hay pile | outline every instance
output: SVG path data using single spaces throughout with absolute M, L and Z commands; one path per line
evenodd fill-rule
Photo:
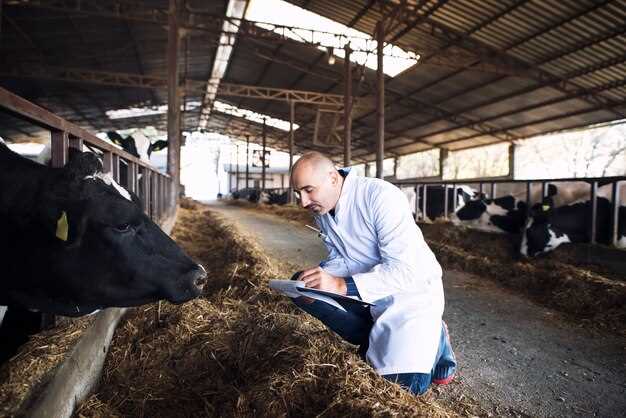
M 99 390 L 79 407 L 75 416 L 87 417 L 137 416 L 141 417 L 212 416 L 269 416 L 450 416 L 455 414 L 437 405 L 430 396 L 417 398 L 379 377 L 357 356 L 353 347 L 341 341 L 318 322 L 297 310 L 287 299 L 270 292 L 264 283 L 271 278 L 288 276 L 288 271 L 271 263 L 251 242 L 224 227 L 211 213 L 200 206 L 193 209 L 181 209 L 173 234 L 175 239 L 193 257 L 203 263 L 209 274 L 210 284 L 203 297 L 180 306 L 163 304 L 159 321 L 156 305 L 145 306 L 130 314 L 117 332 L 107 359 Z
M 623 269 L 625 252 L 600 246 L 593 246 L 584 244 L 566 245 L 545 257 L 527 260 L 517 260 L 515 244 L 520 240 L 510 235 L 487 233 L 469 229 L 456 227 L 445 221 L 432 224 L 419 224 L 428 243 L 445 269 L 453 269 L 476 274 L 486 278 L 495 280 L 510 288 L 530 296 L 535 301 L 565 313 L 585 325 L 607 329 L 626 335 L 626 273 Z M 304 219 L 309 214 L 299 207 L 281 207 L 281 217 L 291 219 Z M 269 211 L 259 204 L 259 210 Z M 299 221 L 304 224 L 309 222 Z
M 526 260 L 517 260 L 513 258 L 514 248 L 513 239 L 509 236 L 479 232 L 441 223 L 442 224 L 420 225 L 429 244 L 445 268 L 471 272 L 497 281 L 512 289 L 527 294 L 540 303 L 568 314 L 578 321 L 590 326 L 608 329 L 626 335 L 626 289 L 625 274 L 593 261 L 602 254 L 590 255 L 590 251 L 612 254 L 620 250 L 582 245 L 565 246 L 546 257 Z
M 0 368 L 0 417 L 19 415 L 41 391 L 47 381 L 52 377 L 55 370 L 67 356 L 85 330 L 93 323 L 95 317 L 85 317 L 77 319 L 66 320 L 54 328 L 37 334 L 31 337 L 27 343 L 22 346 L 17 354 Z

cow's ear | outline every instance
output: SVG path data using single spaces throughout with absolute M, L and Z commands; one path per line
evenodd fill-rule
M 168 147 L 168 141 L 163 140 L 159 140 L 154 143 L 150 144 L 149 148 L 151 153 L 152 152 L 159 151 L 167 147 Z
M 120 134 L 114 131 L 108 131 L 107 134 L 107 136 L 111 141 L 117 145 L 122 146 L 123 139 Z
M 81 179 L 87 176 L 93 175 L 98 172 L 101 172 L 103 168 L 100 159 L 95 154 L 86 152 L 77 152 L 72 154 L 70 160 L 65 167 L 67 174 L 73 178 Z

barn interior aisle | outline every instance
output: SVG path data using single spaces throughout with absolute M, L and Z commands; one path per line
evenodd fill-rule
M 444 287 L 446 295 L 446 309 L 444 318 L 448 323 L 460 366 L 459 378 L 443 389 L 431 390 L 433 398 L 454 410 L 472 405 L 473 413 L 490 416 L 532 416 L 581 415 L 618 416 L 624 411 L 626 390 L 626 365 L 624 361 L 624 336 L 587 327 L 556 310 L 548 308 L 499 285 L 485 274 L 480 276 L 446 268 L 447 259 L 441 262 L 444 268 Z M 276 215 L 269 209 L 254 205 L 245 206 L 215 203 L 209 208 L 225 218 L 230 226 L 259 244 L 265 254 L 277 265 L 285 261 L 295 263 L 295 268 L 303 268 L 317 265 L 325 251 L 322 242 L 317 236 L 302 225 L 308 218 L 303 210 L 300 223 Z
M 201 297 L 183 305 L 157 304 L 145 306 L 130 313 L 117 331 L 104 367 L 102 380 L 94 393 L 78 407 L 74 417 L 105 417 L 116 416 L 177 417 L 206 416 L 212 417 L 343 416 L 395 415 L 445 417 L 457 416 L 459 407 L 471 407 L 466 402 L 454 409 L 442 406 L 433 395 L 416 397 L 376 375 L 357 355 L 354 349 L 326 330 L 320 323 L 305 316 L 288 301 L 269 290 L 267 280 L 286 276 L 294 266 L 266 255 L 247 229 L 233 225 L 228 212 L 185 200 L 172 236 L 193 257 L 203 263 L 212 278 Z M 258 232 L 290 235 L 294 226 L 264 216 L 244 222 L 260 228 Z
M 262 416 L 275 417 L 474 416 L 625 416 L 626 393 L 626 0 L 0 0 L 0 399 L 0 416 L 91 417 Z M 297 270 L 318 265 L 328 250 L 337 255 L 306 277 L 306 286 L 362 299 L 345 312 L 320 303 L 299 311 L 288 299 L 268 290 L 268 279 L 287 279 Z M 319 236 L 305 227 L 316 223 L 302 207 L 318 214 Z M 359 344 L 360 353 L 326 327 Z

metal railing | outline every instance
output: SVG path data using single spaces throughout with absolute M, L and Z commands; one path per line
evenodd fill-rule
M 67 163 L 70 148 L 82 151 L 86 148 L 92 150 L 96 149 L 102 153 L 104 172 L 110 172 L 114 180 L 135 194 L 141 199 L 144 211 L 152 220 L 159 223 L 174 212 L 174 207 L 169 207 L 171 202 L 170 195 L 173 190 L 172 181 L 169 175 L 159 172 L 156 168 L 60 117 L 0 87 L 0 110 L 27 121 L 51 132 L 51 166 L 56 167 L 62 167 Z M 124 177 L 124 183 L 120 182 L 120 177 Z
M 626 202 L 621 202 L 620 193 L 622 182 L 626 182 L 626 176 L 616 176 L 614 177 L 577 178 L 543 179 L 519 180 L 503 179 L 499 180 L 493 179 L 476 179 L 445 181 L 436 180 L 430 181 L 396 181 L 392 183 L 399 187 L 413 187 L 415 191 L 415 221 L 419 220 L 419 214 L 427 214 L 428 204 L 427 191 L 429 187 L 444 187 L 445 191 L 449 186 L 453 191 L 458 186 L 478 185 L 477 191 L 488 198 L 494 199 L 498 197 L 498 184 L 520 184 L 525 186 L 525 199 L 519 199 L 526 202 L 529 208 L 535 203 L 540 203 L 543 197 L 547 196 L 549 185 L 570 182 L 577 182 L 590 184 L 589 198 L 592 210 L 589 228 L 591 244 L 596 243 L 597 227 L 597 208 L 598 188 L 610 185 L 611 193 L 610 242 L 615 246 L 618 239 L 619 217 L 619 207 Z M 444 211 L 443 218 L 449 221 L 449 193 L 444 192 L 442 200 Z M 533 185 L 540 185 L 541 192 L 537 200 L 533 201 L 531 192 Z M 424 196 L 420 203 L 420 196 Z

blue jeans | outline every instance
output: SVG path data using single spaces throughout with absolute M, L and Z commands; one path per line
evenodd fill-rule
M 359 354 L 365 361 L 365 355 L 367 351 L 369 342 L 369 334 L 373 325 L 373 320 L 368 308 L 358 305 L 350 306 L 346 312 L 324 302 L 316 300 L 312 303 L 305 303 L 302 298 L 296 298 L 292 301 L 300 308 L 318 319 L 347 342 L 359 346 Z M 447 331 L 442 322 L 442 331 L 437 355 L 431 373 L 408 373 L 384 375 L 386 379 L 399 384 L 415 394 L 423 394 L 428 388 L 434 379 L 444 379 L 453 375 L 456 369 L 456 362 Z

